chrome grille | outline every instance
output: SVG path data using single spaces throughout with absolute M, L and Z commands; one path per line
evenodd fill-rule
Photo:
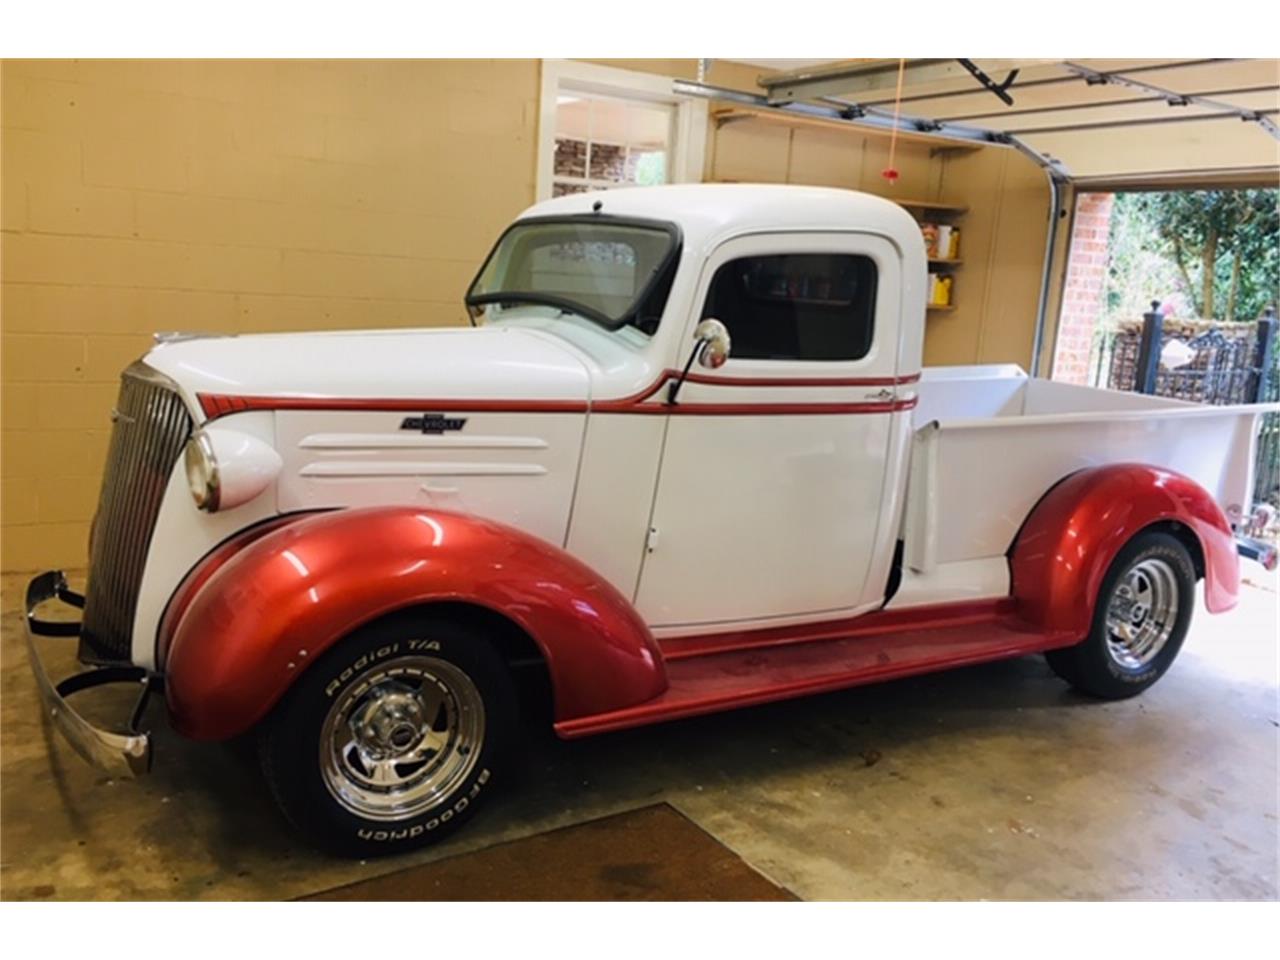
M 130 661 L 132 630 L 146 558 L 169 476 L 192 430 L 192 421 L 180 396 L 164 377 L 139 362 L 125 371 L 116 408 L 112 415 L 115 420 L 91 542 L 89 578 L 80 645 L 80 660 L 95 663 L 117 663 Z

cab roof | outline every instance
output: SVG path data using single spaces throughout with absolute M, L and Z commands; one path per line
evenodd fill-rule
M 541 202 L 527 209 L 520 218 L 592 214 L 598 202 L 600 215 L 669 221 L 679 225 L 686 250 L 704 250 L 732 236 L 748 233 L 857 230 L 881 234 L 905 251 L 921 247 L 918 224 L 901 206 L 889 200 L 862 192 L 834 188 L 767 184 L 683 184 L 606 190 L 575 194 Z

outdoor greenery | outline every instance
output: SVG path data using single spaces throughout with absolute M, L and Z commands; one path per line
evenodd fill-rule
M 1117 193 L 1112 206 L 1103 310 L 1095 329 L 1094 354 L 1090 365 L 1106 383 L 1105 346 L 1121 322 L 1139 320 L 1153 301 L 1160 301 L 1167 319 L 1211 319 L 1219 322 L 1254 321 L 1280 298 L 1280 189 Z M 1263 418 L 1257 445 L 1255 498 L 1280 508 L 1280 415 L 1270 414 Z M 1274 401 L 1280 394 L 1280 341 L 1276 339 L 1267 362 L 1270 372 L 1261 401 Z
M 1117 194 L 1112 212 L 1103 327 L 1114 329 L 1116 321 L 1139 318 L 1153 299 L 1165 303 L 1168 315 L 1229 321 L 1254 320 L 1276 300 L 1280 282 L 1280 189 L 1185 191 Z

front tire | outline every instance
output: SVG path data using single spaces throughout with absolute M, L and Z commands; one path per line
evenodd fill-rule
M 355 632 L 326 652 L 294 685 L 269 718 L 260 736 L 260 754 L 266 781 L 287 819 L 315 845 L 338 854 L 368 858 L 405 852 L 439 840 L 463 823 L 495 786 L 515 738 L 517 696 L 505 661 L 479 631 L 448 619 L 411 613 L 392 616 Z
M 1045 656 L 1054 672 L 1078 689 L 1102 699 L 1122 699 L 1139 694 L 1155 683 L 1170 667 L 1181 648 L 1189 628 L 1195 598 L 1195 570 L 1187 548 L 1173 536 L 1159 531 L 1147 531 L 1134 536 L 1117 554 L 1101 584 L 1089 636 L 1076 646 L 1047 652 Z

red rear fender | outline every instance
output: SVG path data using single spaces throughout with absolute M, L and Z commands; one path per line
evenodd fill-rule
M 507 526 L 479 518 L 419 508 L 393 507 L 348 510 L 309 516 L 260 537 L 226 560 L 200 584 L 172 629 L 165 666 L 167 697 L 174 726 L 188 737 L 219 740 L 242 733 L 260 721 L 309 663 L 356 628 L 393 611 L 435 601 L 466 602 L 491 610 L 513 621 L 538 645 L 550 670 L 557 722 L 632 705 L 662 694 L 667 684 L 661 656 L 645 624 L 621 594 L 582 563 L 556 547 Z
M 1193 480 L 1175 472 L 1139 464 L 1118 464 L 1084 470 L 1059 483 L 1037 504 L 1016 539 L 1011 558 L 1013 592 L 1022 618 L 1069 643 L 1084 637 L 1090 629 L 1096 598 L 1106 571 L 1119 549 L 1138 532 L 1157 523 L 1176 524 L 1198 543 L 1204 568 L 1206 608 L 1215 613 L 1235 606 L 1239 579 L 1238 555 L 1229 523 L 1211 495 Z

